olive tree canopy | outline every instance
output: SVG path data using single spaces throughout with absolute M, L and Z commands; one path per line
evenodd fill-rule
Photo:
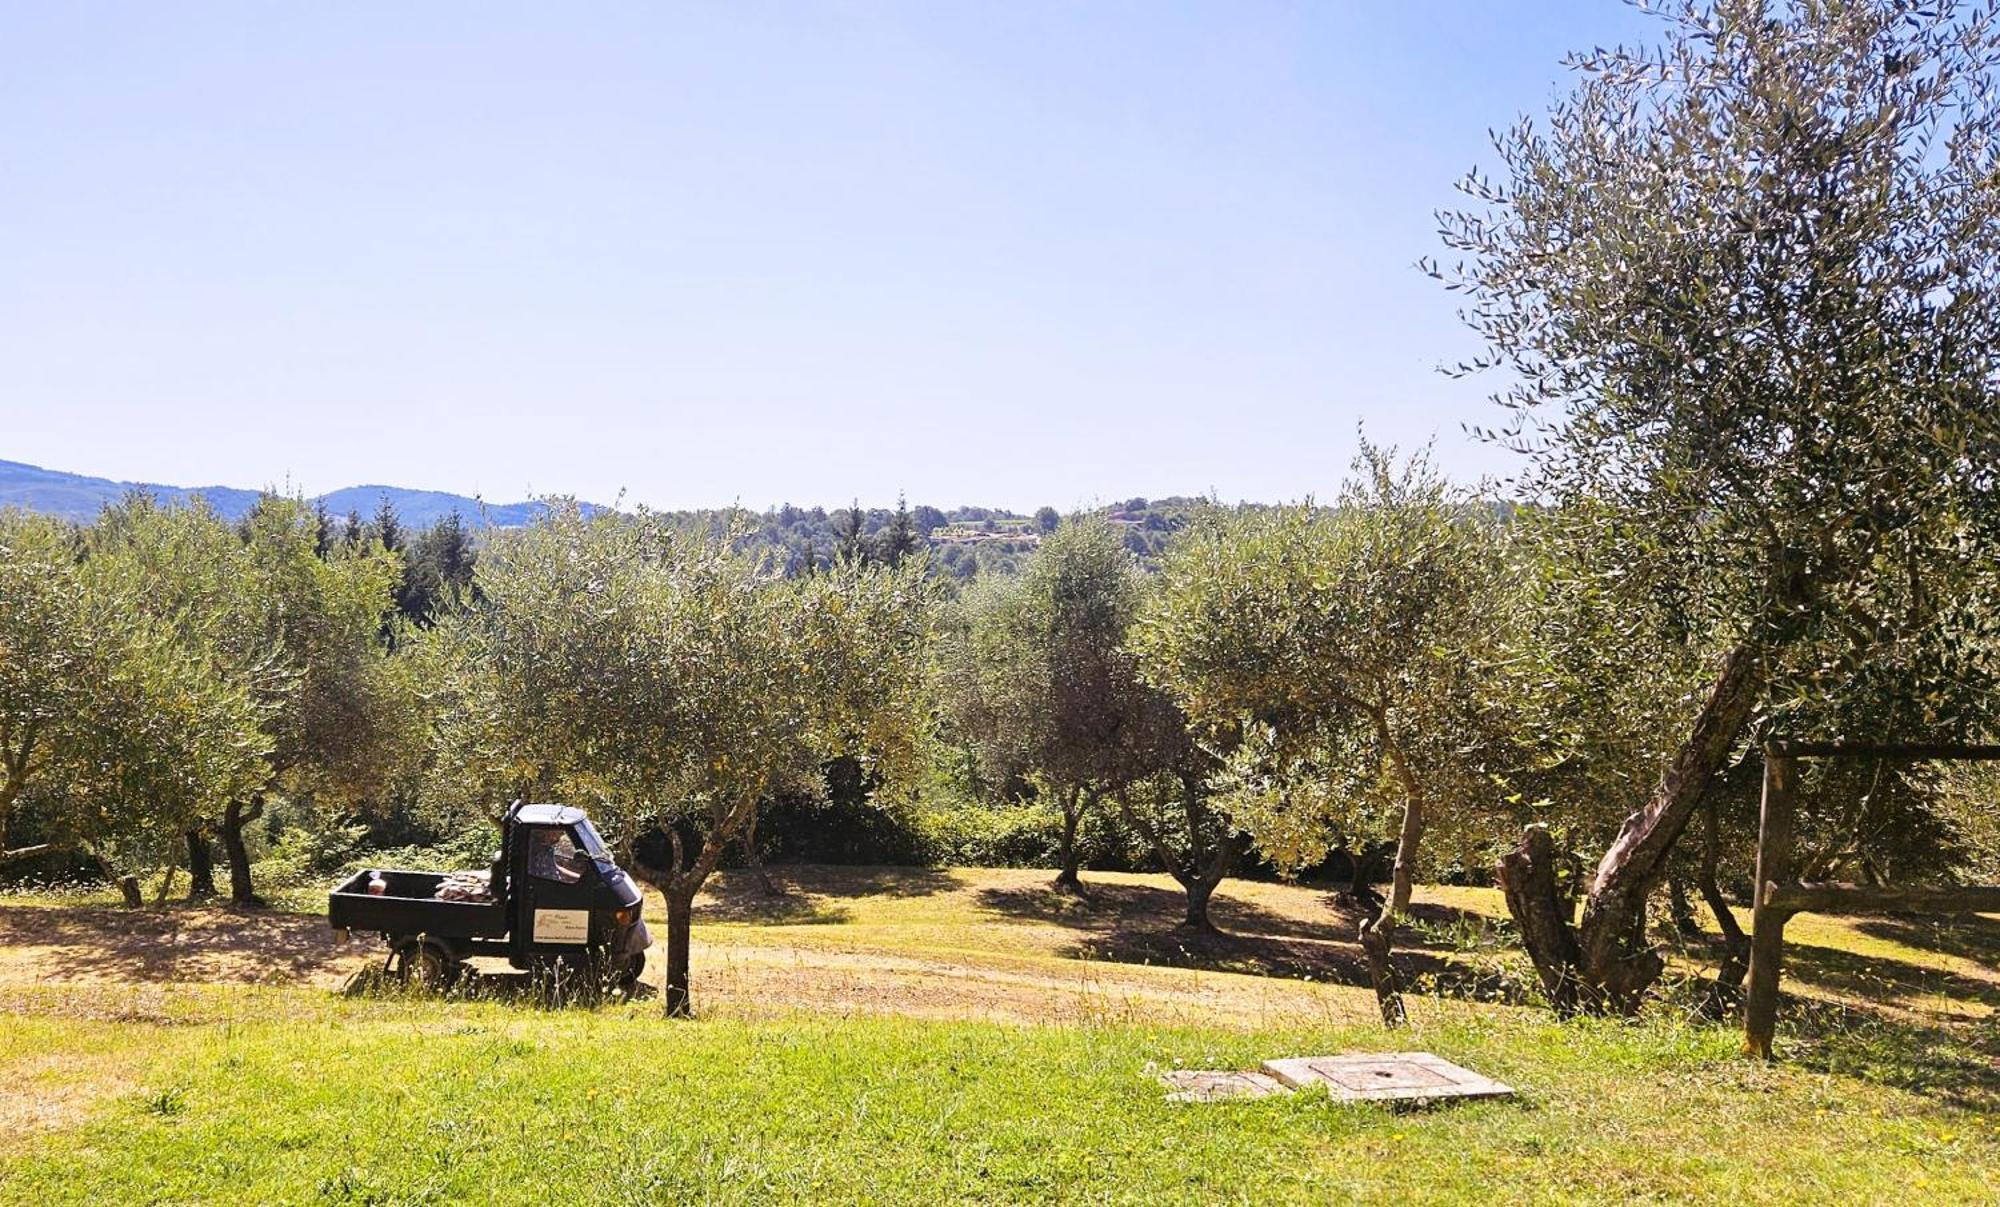
M 1481 791 L 1482 686 L 1503 642 L 1504 547 L 1497 522 L 1482 506 L 1449 490 L 1421 457 L 1399 466 L 1388 452 L 1368 447 L 1338 504 L 1214 514 L 1175 542 L 1134 638 L 1148 675 L 1212 732 L 1237 739 L 1226 800 L 1231 815 L 1267 857 L 1286 870 L 1316 863 L 1338 837 L 1353 834 L 1359 815 L 1386 803 L 1397 845 L 1391 894 L 1362 925 L 1360 935 L 1387 1023 L 1403 1021 L 1399 982 L 1390 956 L 1395 925 L 1408 910 L 1421 841 L 1438 804 L 1461 804 Z
M 933 592 L 917 559 L 894 568 L 843 558 L 823 573 L 787 581 L 721 533 L 679 530 L 650 513 L 587 515 L 567 502 L 533 525 L 498 537 L 477 566 L 482 599 L 468 653 L 477 695 L 456 710 L 506 763 L 498 777 L 586 798 L 626 849 L 638 829 L 659 824 L 672 844 L 672 865 L 661 878 L 668 905 L 666 1007 L 673 1014 L 689 1009 L 688 950 L 693 899 L 728 845 L 752 824 L 760 804 L 779 791 L 814 784 L 826 759 L 856 756 L 892 791 L 911 786 L 929 732 L 925 688 Z
M 1857 0 L 1771 5 L 1755 0 L 1678 1 L 1656 7 L 1666 31 L 1657 48 L 1599 50 L 1573 59 L 1579 82 L 1539 123 L 1523 119 L 1496 140 L 1503 174 L 1468 178 L 1473 208 L 1442 216 L 1444 243 L 1463 259 L 1429 268 L 1466 299 L 1462 314 L 1489 347 L 1470 368 L 1501 368 L 1510 379 L 1497 398 L 1513 415 L 1494 435 L 1527 454 L 1526 490 L 1549 503 L 1595 495 L 1643 535 L 1638 554 L 1672 563 L 1691 616 L 1723 649 L 1706 700 L 1647 800 L 1638 804 L 1598 865 L 1580 929 L 1554 914 L 1533 836 L 1503 869 L 1531 952 L 1557 1001 L 1631 1009 L 1662 966 L 1643 941 L 1643 904 L 1704 788 L 1755 720 L 1776 717 L 1793 690 L 1784 651 L 1824 638 L 1864 651 L 1914 627 L 1993 623 L 1930 605 L 1919 583 L 1993 556 L 2000 449 L 1995 396 L 2000 359 L 2000 127 L 1993 91 L 2000 44 L 1990 9 Z M 1904 718 L 1913 728 L 1954 723 L 1916 709 Z

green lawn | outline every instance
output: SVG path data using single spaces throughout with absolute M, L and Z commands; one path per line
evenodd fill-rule
M 1431 1025 L 1393 1040 L 1374 1028 L 1246 1033 L 1115 1027 L 1026 1027 L 871 1018 L 668 1023 L 644 1006 L 552 1015 L 491 1005 L 341 1003 L 298 1017 L 185 1027 L 12 1018 L 6 1056 L 74 1053 L 87 1077 L 117 1063 L 130 1081 L 76 1127 L 47 1135 L 10 1159 L 0 1189 L 13 1202 L 540 1202 L 565 1189 L 606 1201 L 1015 1198 L 1209 1199 L 1470 1199 L 1499 1188 L 1528 1200 L 1726 1197 L 1749 1201 L 1980 1201 L 1993 1196 L 2000 1145 L 1984 1116 L 1947 1099 L 1801 1066 L 1762 1067 L 1736 1059 L 1734 1035 L 1718 1029 L 1504 1022 Z M 1229 1104 L 1169 1105 L 1145 1072 L 1148 1065 L 1241 1066 L 1271 1054 L 1418 1045 L 1519 1085 L 1525 1099 L 1408 1114 L 1333 1105 L 1318 1095 Z
M 1307 890 L 1240 885 L 1221 918 L 1275 932 L 1174 953 L 1171 928 L 1146 921 L 1159 878 L 1102 878 L 1095 903 L 1040 903 L 1034 873 L 806 870 L 787 872 L 796 892 L 773 905 L 726 881 L 705 908 L 696 968 L 700 1020 L 669 1023 L 653 1002 L 556 1012 L 494 1001 L 371 1000 L 340 995 L 337 974 L 369 957 L 341 952 L 254 985 L 225 962 L 120 965 L 120 976 L 90 979 L 89 922 L 60 901 L 8 904 L 6 939 L 27 958 L 0 985 L 0 1200 L 7 1202 L 438 1202 L 870 1200 L 1367 1201 L 1990 1201 L 2000 1196 L 2000 1086 L 1985 988 L 1959 962 L 1990 967 L 1991 922 L 1939 929 L 1913 923 L 1810 929 L 1779 1066 L 1741 1060 L 1734 1029 L 1689 1023 L 1667 1004 L 1637 1023 L 1553 1023 L 1532 1008 L 1424 999 L 1411 1030 L 1394 1036 L 1367 1022 L 1366 990 L 1255 972 L 1259 961 L 1337 960 L 1344 924 Z M 1169 1104 L 1149 1068 L 1248 1067 L 1269 1056 L 1400 1048 L 1425 1048 L 1520 1088 L 1521 1099 L 1408 1113 L 1335 1105 L 1317 1094 L 1237 1103 Z M 297 944 L 315 941 L 312 921 L 184 910 L 171 921 L 183 949 L 257 927 Z M 1429 902 L 1478 916 L 1484 900 L 1440 889 Z M 1878 977 L 1892 1008 L 1863 1011 L 1856 995 Z M 1254 1012 L 1220 1007 L 1263 992 Z

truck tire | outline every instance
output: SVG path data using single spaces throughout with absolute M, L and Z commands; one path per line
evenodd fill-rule
M 632 1000 L 638 989 L 646 962 L 645 952 L 641 951 L 628 958 L 613 978 L 612 987 L 624 999 L 628 1001 Z
M 463 965 L 454 953 L 442 943 L 420 939 L 400 941 L 391 952 L 390 971 L 408 988 L 426 993 L 444 993 L 455 985 L 463 972 Z

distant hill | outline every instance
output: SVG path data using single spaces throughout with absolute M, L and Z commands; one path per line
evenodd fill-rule
M 962 580 L 983 574 L 1016 572 L 1057 517 L 1049 507 L 1032 517 L 997 508 L 962 506 L 944 510 L 924 504 L 909 507 L 911 528 L 941 574 Z M 103 507 L 133 490 L 147 491 L 164 503 L 181 503 L 199 494 L 226 519 L 236 521 L 252 507 L 261 492 L 231 487 L 184 487 L 115 481 L 0 460 L 0 508 L 17 507 L 89 524 Z M 787 574 L 830 562 L 841 543 L 840 528 L 846 509 L 784 505 L 753 513 L 701 509 L 661 513 L 669 520 L 719 530 L 724 526 L 744 527 L 748 542 L 772 548 Z M 535 501 L 488 505 L 464 495 L 381 485 L 356 485 L 307 500 L 321 502 L 337 521 L 351 512 L 370 522 L 385 496 L 406 528 L 425 529 L 455 511 L 471 526 L 517 527 L 532 522 L 547 506 Z M 1152 500 L 1137 498 L 1093 507 L 1121 532 L 1125 546 L 1144 562 L 1158 558 L 1172 534 L 1206 503 L 1200 498 L 1179 496 Z M 861 513 L 861 535 L 873 547 L 893 519 L 890 509 L 874 508 Z
M 187 487 L 117 481 L 47 469 L 22 463 L 0 460 L 0 509 L 11 506 L 83 522 L 93 521 L 104 505 L 135 489 L 148 492 L 164 503 L 180 503 L 200 494 L 221 515 L 233 521 L 246 513 L 258 497 L 259 491 L 223 486 Z M 458 494 L 378 485 L 358 485 L 316 497 L 336 517 L 354 511 L 371 518 L 385 495 L 405 524 L 423 528 L 456 511 L 469 523 L 511 527 L 527 523 L 544 510 L 544 504 L 532 501 L 492 505 Z

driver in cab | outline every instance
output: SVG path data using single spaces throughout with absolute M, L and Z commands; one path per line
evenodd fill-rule
M 544 828 L 536 832 L 530 853 L 528 865 L 529 875 L 566 884 L 579 882 L 583 872 L 577 865 L 576 849 L 566 834 L 556 828 Z

